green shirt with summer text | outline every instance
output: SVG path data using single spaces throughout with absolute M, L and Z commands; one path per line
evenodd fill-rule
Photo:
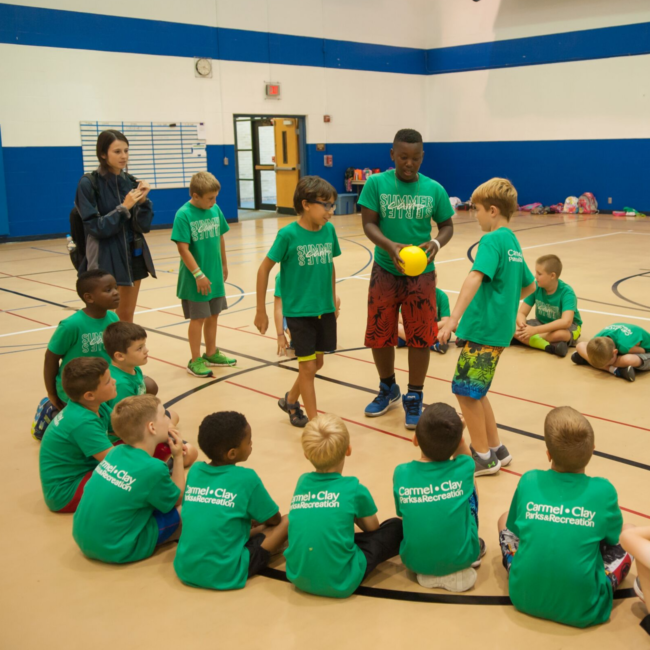
M 535 292 L 524 299 L 525 303 L 530 306 L 535 306 L 535 312 L 536 318 L 540 323 L 545 324 L 552 322 L 561 318 L 563 312 L 569 310 L 574 312 L 573 323 L 579 325 L 583 323 L 577 305 L 577 298 L 573 289 L 566 283 L 560 279 L 556 291 L 549 295 L 546 290 L 537 286 Z
M 390 170 L 385 172 L 371 175 L 367 180 L 360 195 L 358 204 L 379 214 L 379 227 L 383 235 L 393 242 L 418 246 L 431 240 L 432 221 L 440 224 L 452 217 L 455 212 L 450 202 L 448 194 L 440 184 L 420 173 L 415 182 L 407 183 L 397 179 L 395 170 Z M 390 256 L 383 248 L 375 246 L 375 261 L 382 268 L 396 275 L 403 275 L 395 267 Z M 431 272 L 434 268 L 434 264 L 430 262 L 422 273 Z

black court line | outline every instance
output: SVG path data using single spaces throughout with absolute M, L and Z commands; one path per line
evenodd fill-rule
M 77 310 L 67 305 L 66 305 L 30 295 L 0 287 L 0 291 L 16 295 L 30 299 L 35 300 L 69 310 L 77 311 Z
M 649 270 L 641 273 L 628 276 L 616 281 L 612 286 L 611 289 L 614 294 L 621 299 L 631 304 L 650 309 L 647 305 L 634 301 L 626 297 L 620 292 L 619 287 L 622 284 L 626 281 L 633 278 L 648 276 L 650 274 Z
M 580 301 L 584 301 L 599 304 L 610 306 L 616 308 L 642 312 L 646 313 L 650 313 L 650 308 L 643 309 L 636 307 L 632 307 L 628 305 L 622 305 L 606 302 L 594 300 L 581 297 L 576 297 Z

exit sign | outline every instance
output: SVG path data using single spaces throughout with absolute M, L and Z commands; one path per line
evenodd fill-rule
M 280 82 L 266 82 L 265 85 L 265 94 L 266 98 L 271 99 L 280 99 Z

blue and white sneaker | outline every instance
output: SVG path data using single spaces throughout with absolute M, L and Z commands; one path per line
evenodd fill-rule
M 368 417 L 376 417 L 384 414 L 394 405 L 398 402 L 401 396 L 400 388 L 396 383 L 391 387 L 381 381 L 378 395 L 375 398 L 366 408 L 364 413 Z
M 47 397 L 42 399 L 38 406 L 31 429 L 31 436 L 38 441 L 42 440 L 45 431 L 58 411 L 58 410 Z
M 423 397 L 422 393 L 414 392 L 411 391 L 402 397 L 403 406 L 405 411 L 405 425 L 407 429 L 415 429 L 422 413 L 423 401 Z

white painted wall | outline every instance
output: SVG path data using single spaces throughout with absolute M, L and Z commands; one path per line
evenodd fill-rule
M 79 122 L 83 120 L 165 121 L 202 121 L 206 123 L 208 144 L 234 144 L 233 114 L 284 114 L 307 115 L 307 142 L 366 143 L 390 141 L 397 129 L 405 125 L 426 132 L 425 80 L 419 76 L 293 66 L 214 61 L 213 79 L 199 79 L 194 76 L 193 60 L 188 58 L 155 56 L 0 44 L 0 119 L 4 146 L 80 146 Z M 273 79 L 282 83 L 282 99 L 278 101 L 264 99 L 264 82 Z M 328 125 L 322 121 L 325 114 L 333 116 Z
M 650 55 L 459 73 L 427 77 L 428 140 L 433 142 L 642 138 L 650 138 Z
M 428 5 L 427 48 L 436 48 L 576 31 L 632 24 L 650 21 L 650 2 L 646 0 L 484 0 L 477 2 L 470 0 L 429 0 Z

